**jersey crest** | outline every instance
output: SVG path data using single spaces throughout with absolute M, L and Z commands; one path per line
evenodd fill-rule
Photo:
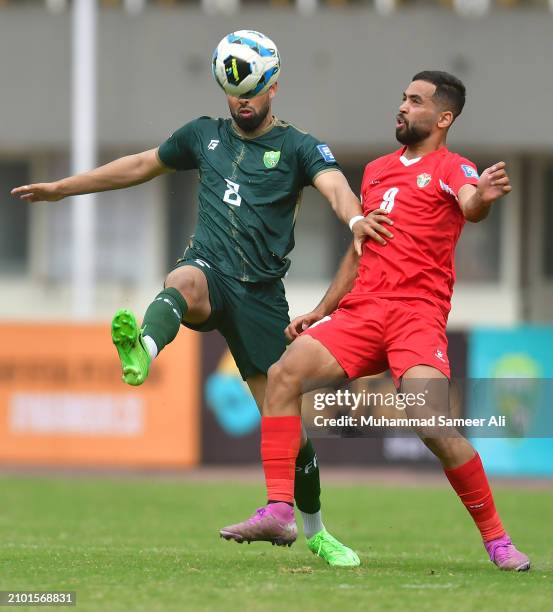
M 423 173 L 417 176 L 417 185 L 419 188 L 423 188 L 427 186 L 430 182 L 432 178 L 430 174 L 426 173 Z
M 280 159 L 281 151 L 268 151 L 264 153 L 263 160 L 265 167 L 269 169 L 275 168 Z

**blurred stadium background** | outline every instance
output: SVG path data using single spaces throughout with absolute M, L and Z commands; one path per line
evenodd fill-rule
M 99 2 L 56 0 L 0 1 L 0 77 L 3 87 L 0 132 L 0 313 L 4 343 L 0 365 L 0 462 L 28 464 L 178 466 L 256 462 L 258 416 L 219 337 L 182 332 L 177 343 L 155 364 L 152 382 L 139 391 L 122 387 L 106 326 L 115 308 L 125 306 L 142 313 L 192 233 L 196 214 L 194 173 L 177 173 L 129 190 L 97 195 L 93 204 L 83 198 L 47 205 L 28 205 L 11 198 L 8 190 L 23 183 L 52 180 L 119 156 L 157 146 L 177 127 L 199 115 L 226 115 L 226 102 L 209 73 L 212 49 L 227 31 L 253 26 L 276 39 L 283 59 L 282 85 L 274 106 L 277 114 L 328 141 L 357 191 L 365 162 L 394 148 L 393 119 L 403 90 L 413 74 L 423 68 L 446 68 L 467 83 L 467 107 L 450 136 L 450 147 L 475 160 L 481 169 L 501 158 L 507 160 L 514 187 L 510 197 L 497 205 L 485 223 L 466 227 L 456 257 L 458 279 L 450 323 L 450 349 L 455 375 L 553 377 L 550 347 L 553 335 L 553 133 L 549 128 L 547 101 L 552 99 L 553 7 L 544 2 L 469 0 L 435 2 L 275 0 L 271 2 L 227 0 L 184 1 L 104 0 Z M 286 282 L 292 316 L 310 310 L 323 293 L 348 242 L 348 233 L 313 189 L 307 189 L 298 222 L 292 268 Z M 321 441 L 321 452 L 328 463 L 428 462 L 428 455 L 417 441 Z M 76 6 L 97 8 L 96 54 L 85 55 L 94 31 L 92 13 L 82 13 L 81 30 L 71 38 Z M 507 459 L 497 472 L 530 473 L 534 470 Z M 536 461 L 538 472 L 553 474 L 553 462 Z M 84 156 L 75 134 L 84 128 Z

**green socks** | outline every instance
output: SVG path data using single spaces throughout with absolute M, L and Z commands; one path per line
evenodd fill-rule
M 309 438 L 306 443 L 300 450 L 296 459 L 295 476 L 294 496 L 297 507 L 302 513 L 315 514 L 320 510 L 320 484 L 318 463 L 315 451 Z
M 149 336 L 155 343 L 158 353 L 165 346 L 174 340 L 179 330 L 183 318 L 188 309 L 186 301 L 180 292 L 174 288 L 167 288 L 158 294 L 146 311 L 141 329 L 143 337 Z

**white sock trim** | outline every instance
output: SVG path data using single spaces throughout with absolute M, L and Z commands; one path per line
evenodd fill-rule
M 308 539 L 320 531 L 324 529 L 324 524 L 323 526 L 322 520 L 321 509 L 319 511 L 313 514 L 307 513 L 300 511 L 302 518 L 305 537 Z
M 145 346 L 152 360 L 155 359 L 158 353 L 158 349 L 156 344 L 153 339 L 149 336 L 143 336 L 142 339 Z

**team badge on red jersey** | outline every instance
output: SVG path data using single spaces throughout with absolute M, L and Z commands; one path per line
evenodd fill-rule
M 419 188 L 423 188 L 427 186 L 430 182 L 432 177 L 431 176 L 431 175 L 427 173 L 424 173 L 417 176 L 417 185 Z

